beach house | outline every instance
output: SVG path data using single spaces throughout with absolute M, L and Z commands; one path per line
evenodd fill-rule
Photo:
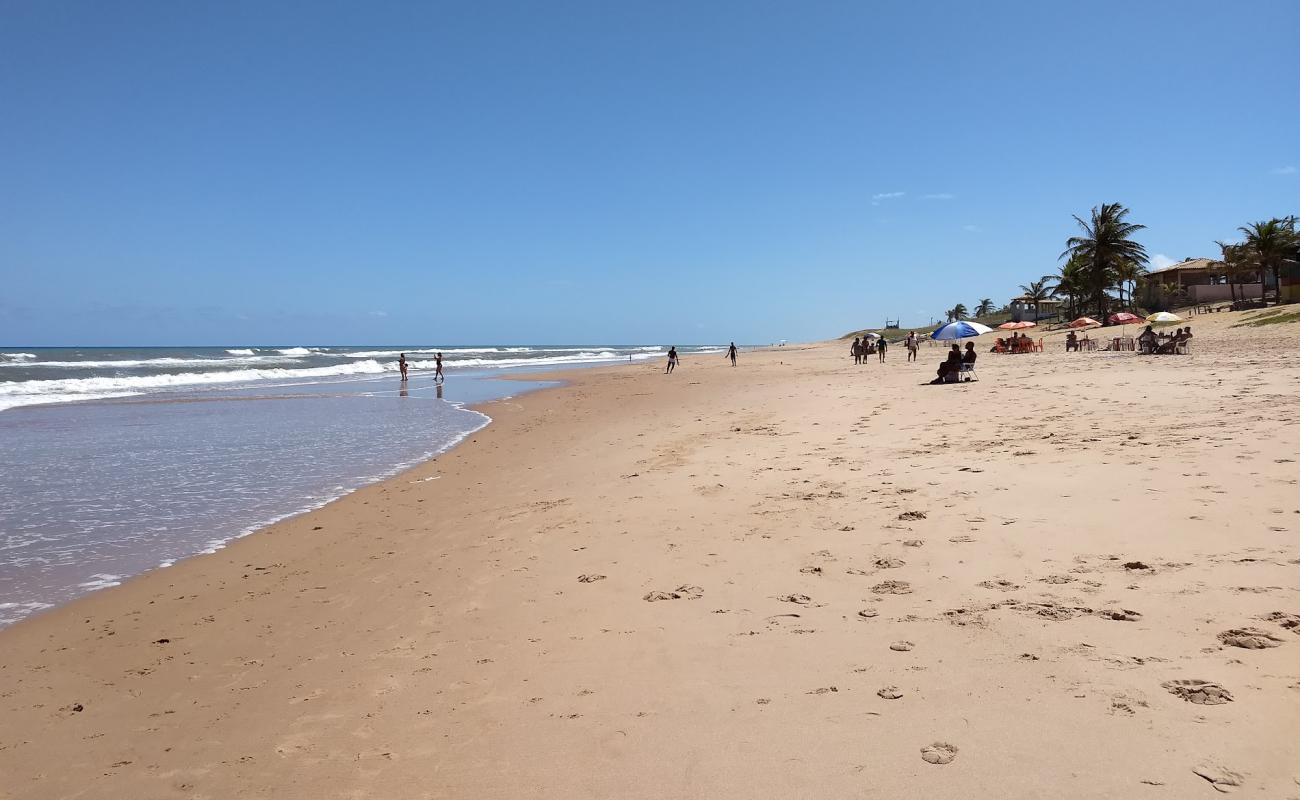
M 1227 272 L 1223 261 L 1207 258 L 1189 258 L 1180 262 L 1150 270 L 1144 278 L 1142 291 L 1145 305 L 1152 306 L 1162 297 L 1183 300 L 1195 304 L 1231 301 L 1235 299 L 1261 299 L 1265 286 L 1257 269 L 1244 269 L 1234 277 Z M 1273 289 L 1270 276 L 1265 276 L 1269 290 Z
M 1063 302 L 1057 298 L 1042 298 L 1036 301 L 1028 296 L 1020 296 L 1011 299 L 1008 304 L 1012 321 L 1034 321 L 1057 318 Z

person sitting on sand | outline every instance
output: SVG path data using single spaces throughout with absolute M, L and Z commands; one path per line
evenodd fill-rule
M 1158 343 L 1158 336 L 1154 331 L 1152 326 L 1148 325 L 1145 329 L 1137 338 L 1139 344 L 1143 346 L 1143 349 L 1149 352 L 1154 352 Z
M 1070 331 L 1065 338 L 1066 348 L 1066 352 L 1077 351 L 1079 347 L 1078 337 L 1076 332 Z
M 989 352 L 994 353 L 1005 353 L 1007 349 L 1006 343 L 1003 338 L 997 338 L 995 343 Z
M 959 372 L 962 361 L 962 357 L 960 348 L 958 344 L 954 343 L 951 347 L 946 360 L 939 365 L 937 372 L 937 377 L 931 384 L 939 384 L 944 383 L 950 373 L 955 375 Z

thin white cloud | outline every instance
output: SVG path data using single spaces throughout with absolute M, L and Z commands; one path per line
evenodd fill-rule
M 1179 262 L 1163 254 L 1157 253 L 1152 256 L 1150 260 L 1150 268 L 1154 270 L 1159 270 Z
M 874 194 L 871 199 L 872 206 L 878 206 L 882 200 L 893 199 L 905 196 L 905 192 L 900 191 L 898 192 L 887 192 Z
M 1293 175 L 1300 171 L 1293 165 L 1288 165 L 1273 169 L 1272 173 L 1276 175 Z
M 955 198 L 955 195 L 950 193 L 934 193 L 923 195 L 923 199 L 942 200 L 950 200 Z
M 983 231 L 979 226 L 972 224 L 968 224 L 961 226 L 964 231 L 975 233 Z
M 387 317 L 388 315 L 386 311 L 378 310 L 369 312 L 371 316 L 380 317 Z

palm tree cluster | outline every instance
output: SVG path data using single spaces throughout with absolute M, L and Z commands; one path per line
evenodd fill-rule
M 1216 242 L 1221 250 L 1224 270 L 1230 284 L 1234 302 L 1236 298 L 1236 285 L 1245 274 L 1258 272 L 1262 280 L 1265 275 L 1271 275 L 1273 285 L 1278 289 L 1277 302 L 1281 302 L 1280 271 L 1284 260 L 1300 260 L 1300 232 L 1297 228 L 1297 217 L 1293 215 L 1254 223 L 1238 228 L 1244 238 L 1241 243 L 1231 244 Z
M 1068 238 L 1066 250 L 1059 256 L 1067 260 L 1051 289 L 1053 295 L 1066 298 L 1070 316 L 1081 310 L 1095 312 L 1098 319 L 1105 319 L 1113 300 L 1123 307 L 1126 293 L 1131 304 L 1136 285 L 1145 273 L 1149 258 L 1145 248 L 1131 237 L 1146 227 L 1128 221 L 1129 209 L 1118 203 L 1107 203 L 1093 208 L 1089 221 L 1074 217 L 1081 234 Z
M 966 306 L 960 302 L 952 308 L 944 311 L 947 321 L 954 322 L 973 317 L 977 318 L 986 316 L 995 313 L 997 309 L 991 298 L 982 298 L 977 303 L 973 313 L 969 312 Z

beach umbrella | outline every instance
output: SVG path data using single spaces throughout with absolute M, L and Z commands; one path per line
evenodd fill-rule
M 1143 318 L 1129 312 L 1118 312 L 1110 315 L 1107 319 L 1110 323 L 1124 325 L 1144 322 Z
M 1181 317 L 1168 312 L 1157 312 L 1146 317 L 1146 321 L 1150 323 L 1161 323 L 1178 322 L 1183 321 Z
M 951 340 L 975 337 L 992 331 L 992 329 L 979 323 L 966 321 L 957 321 L 941 326 L 930 334 L 930 338 L 937 340 Z
M 997 326 L 1000 330 L 1018 330 L 1036 327 L 1036 322 L 1028 321 L 1012 322 L 1010 321 Z
M 1067 327 L 1074 328 L 1083 328 L 1100 326 L 1101 323 L 1091 318 L 1085 316 L 1074 320 L 1068 323 Z

